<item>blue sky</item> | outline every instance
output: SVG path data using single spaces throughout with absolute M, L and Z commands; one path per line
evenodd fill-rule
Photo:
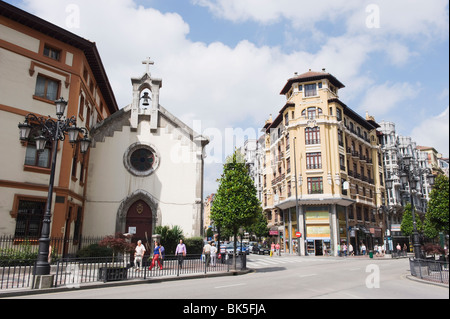
M 324 68 L 347 86 L 340 91 L 340 99 L 364 117 L 367 110 L 378 121 L 387 120 L 395 123 L 399 135 L 410 136 L 420 145 L 433 146 L 447 158 L 449 154 L 449 5 L 447 0 L 420 1 L 416 0 L 374 0 L 369 2 L 357 0 L 324 0 L 313 2 L 293 0 L 94 0 L 17 0 L 8 2 L 96 43 L 120 106 L 124 107 L 131 102 L 131 89 L 130 78 L 141 75 L 146 69 L 140 62 L 149 55 L 156 64 L 151 68 L 152 75 L 163 79 L 160 104 L 191 126 L 200 121 L 202 133 L 224 132 L 225 128 L 253 129 L 256 133 L 270 114 L 277 115 L 286 100 L 279 93 L 286 82 L 295 72 L 302 73 L 311 69 L 319 71 Z M 209 179 L 217 179 L 220 165 L 211 170 Z M 209 153 L 209 159 L 227 156 L 224 146 L 221 154 Z M 216 136 L 215 141 L 224 144 L 223 137 Z

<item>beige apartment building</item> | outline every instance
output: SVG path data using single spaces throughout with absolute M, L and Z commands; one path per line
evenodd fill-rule
M 376 121 L 367 115 L 365 119 L 339 100 L 339 90 L 345 87 L 338 79 L 323 69 L 321 73 L 310 71 L 300 75 L 296 74 L 287 81 L 280 94 L 286 95 L 286 103 L 275 118 L 271 118 L 265 122 L 265 157 L 263 171 L 263 207 L 267 214 L 271 228 L 271 241 L 281 241 L 286 251 L 303 255 L 338 255 L 338 245 L 351 244 L 356 252 L 364 244 L 368 249 L 377 243 L 382 244 L 384 231 L 384 216 L 381 207 L 384 194 L 382 165 Z
M 38 116 L 56 118 L 55 99 L 64 98 L 68 103 L 64 117 L 75 117 L 77 125 L 88 129 L 117 111 L 118 107 L 107 76 L 95 44 L 48 22 L 6 3 L 0 1 L 0 129 L 2 137 L 1 144 L 4 153 L 0 156 L 0 235 L 14 236 L 15 240 L 37 238 L 41 235 L 42 222 L 48 193 L 52 150 L 52 143 L 48 142 L 44 151 L 37 153 L 35 140 L 19 141 L 18 123 L 23 123 L 26 115 L 32 113 Z M 51 237 L 76 238 L 81 234 L 84 216 L 90 152 L 81 155 L 79 145 L 73 147 L 67 139 L 58 145 L 58 149 L 52 208 Z

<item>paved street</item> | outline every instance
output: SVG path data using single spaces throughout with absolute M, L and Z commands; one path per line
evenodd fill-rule
M 75 289 L 65 292 L 25 296 L 18 298 L 73 299 L 178 299 L 234 299 L 250 300 L 296 299 L 449 299 L 449 287 L 442 287 L 409 279 L 409 259 L 373 259 L 357 257 L 340 258 L 334 257 L 263 256 L 249 255 L 247 267 L 255 270 L 245 275 L 182 280 L 95 289 Z

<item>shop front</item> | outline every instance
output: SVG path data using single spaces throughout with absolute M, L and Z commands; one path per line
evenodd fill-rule
M 329 213 L 327 207 L 314 207 L 312 208 L 307 208 L 306 213 L 306 234 L 307 250 L 307 254 L 315 256 L 330 255 L 331 251 L 331 245 L 330 226 Z

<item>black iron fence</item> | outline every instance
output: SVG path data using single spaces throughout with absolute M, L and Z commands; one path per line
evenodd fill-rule
M 14 236 L 4 235 L 0 237 L 0 257 L 7 258 L 4 256 L 10 256 L 14 259 L 33 259 L 37 254 L 39 246 L 39 238 L 34 238 L 30 237 L 24 238 L 18 238 Z M 53 255 L 53 256 L 68 257 L 74 257 L 82 249 L 91 245 L 99 243 L 104 237 L 84 237 L 76 238 L 54 237 L 50 237 L 50 245 Z
M 440 283 L 449 284 L 449 265 L 448 261 L 441 261 L 430 259 L 420 259 L 410 258 L 410 267 L 411 275 L 419 278 L 430 281 Z
M 54 277 L 53 287 L 59 287 L 64 286 L 70 288 L 77 288 L 84 284 L 99 282 L 104 282 L 122 280 L 132 280 L 147 279 L 157 277 L 176 277 L 194 274 L 201 274 L 225 272 L 229 272 L 234 269 L 233 255 L 223 254 L 221 259 L 212 260 L 208 263 L 202 255 L 172 256 L 166 256 L 162 261 L 162 270 L 157 263 L 150 271 L 151 258 L 145 257 L 141 264 L 134 264 L 134 259 L 128 255 L 116 257 L 72 258 L 62 258 L 51 264 L 51 273 Z M 35 260 L 20 260 L 10 261 L 0 266 L 0 289 L 17 288 L 33 288 L 34 278 L 34 268 Z M 246 254 L 241 254 L 236 257 L 236 270 L 246 270 Z

